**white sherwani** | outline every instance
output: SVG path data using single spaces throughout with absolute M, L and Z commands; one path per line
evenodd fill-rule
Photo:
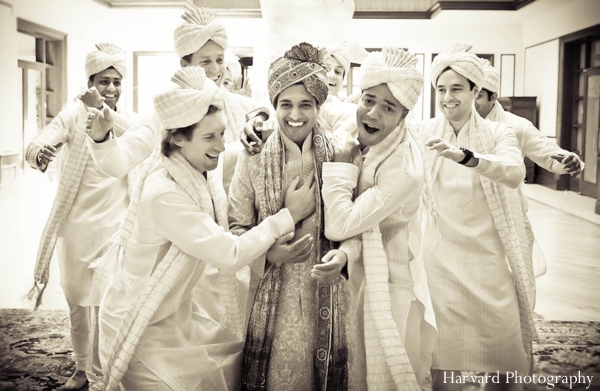
M 230 390 L 239 386 L 243 340 L 225 328 L 221 322 L 224 309 L 217 296 L 210 294 L 197 296 L 191 293 L 208 265 L 230 272 L 237 271 L 268 250 L 275 240 L 294 229 L 294 224 L 287 208 L 282 210 L 242 236 L 235 236 L 217 224 L 212 216 L 202 211 L 179 185 L 173 181 L 163 165 L 158 163 L 145 181 L 131 237 L 128 242 L 122 269 L 109 284 L 100 308 L 100 356 L 104 366 L 122 319 L 156 266 L 165 257 L 165 250 L 171 243 L 200 263 L 191 274 L 182 277 L 182 281 L 175 286 L 161 303 L 141 338 L 131 362 L 141 363 L 169 386 L 182 390 L 209 389 Z
M 341 240 L 360 234 L 378 224 L 381 232 L 383 245 L 388 261 L 392 316 L 398 328 L 412 367 L 419 382 L 423 381 L 431 365 L 431 355 L 436 337 L 434 316 L 423 266 L 419 257 L 418 266 L 410 265 L 415 257 L 409 246 L 410 238 L 410 230 L 417 230 L 419 237 L 421 229 L 418 218 L 421 202 L 421 191 L 423 183 L 422 170 L 420 175 L 414 170 L 407 170 L 405 165 L 413 163 L 407 161 L 406 156 L 411 156 L 410 149 L 416 147 L 405 140 L 377 170 L 374 186 L 368 189 L 352 202 L 352 190 L 356 187 L 360 171 L 355 165 L 344 163 L 323 163 L 323 187 L 322 194 L 325 206 L 325 230 L 327 237 L 333 240 Z M 362 285 L 364 278 L 364 271 L 362 262 L 349 263 L 350 282 L 354 285 Z M 421 249 L 412 247 L 413 252 Z M 417 224 L 411 224 L 417 217 Z
M 559 174 L 566 174 L 564 167 L 561 163 L 550 157 L 554 154 L 569 153 L 552 142 L 537 129 L 530 121 L 526 119 L 504 110 L 497 100 L 492 109 L 485 118 L 492 121 L 508 124 L 513 130 L 518 140 L 523 157 L 527 157 L 540 166 L 551 172 Z
M 84 306 L 98 306 L 101 294 L 92 290 L 94 272 L 88 265 L 98 250 L 117 230 L 124 216 L 129 202 L 127 178 L 118 179 L 105 175 L 90 155 L 86 161 L 80 184 L 71 209 L 60 231 L 57 243 L 57 251 L 61 277 L 61 285 L 69 303 Z M 62 147 L 68 153 L 79 122 L 85 119 L 86 108 L 79 100 L 63 111 L 31 141 L 26 152 L 26 159 L 33 168 L 45 171 L 46 167 L 39 167 L 36 159 L 39 151 L 45 144 L 55 144 L 60 141 L 66 143 Z M 117 138 L 121 137 L 130 126 L 137 121 L 137 114 L 118 108 L 114 115 L 114 133 Z M 60 171 L 63 176 L 67 159 L 62 158 Z
M 439 235 L 439 244 L 425 261 L 426 269 L 439 332 L 438 344 L 434 353 L 433 369 L 445 370 L 472 370 L 490 372 L 518 371 L 526 374 L 529 369 L 521 334 L 518 302 L 513 278 L 509 269 L 504 248 L 493 220 L 491 212 L 480 181 L 480 176 L 515 189 L 524 179 L 524 168 L 518 143 L 513 131 L 508 126 L 486 121 L 495 146 L 492 153 L 484 155 L 477 154 L 476 146 L 469 143 L 469 121 L 457 135 L 451 130 L 448 143 L 473 150 L 480 163 L 475 167 L 467 167 L 442 157 L 438 174 L 432 173 L 432 195 L 436 206 Z M 431 135 L 422 135 L 425 140 Z M 445 126 L 451 126 L 446 119 Z

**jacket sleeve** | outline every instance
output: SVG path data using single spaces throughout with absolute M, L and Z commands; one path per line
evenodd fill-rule
M 479 159 L 479 164 L 471 169 L 476 173 L 494 182 L 503 184 L 510 188 L 517 188 L 523 181 L 525 177 L 525 168 L 522 155 L 517 138 L 512 128 L 504 124 L 487 121 L 492 130 L 494 138 L 495 145 L 492 152 L 488 154 L 481 154 L 474 151 L 474 156 Z
M 131 127 L 120 137 L 114 138 L 102 143 L 97 143 L 88 136 L 87 141 L 91 155 L 97 164 L 102 173 L 106 175 L 121 178 L 125 176 L 130 170 L 149 156 L 150 156 L 160 139 L 160 132 L 162 128 L 156 114 L 152 113 Z M 121 124 L 126 126 L 126 122 Z
M 352 190 L 356 186 L 358 175 L 358 167 L 348 163 L 323 163 L 323 184 L 322 195 L 325 206 L 325 234 L 331 240 L 340 241 L 359 234 L 373 227 L 400 208 L 419 202 L 419 194 L 421 187 L 418 181 L 402 170 L 386 165 L 381 168 L 377 173 L 374 186 L 365 191 L 352 202 Z
M 248 264 L 265 252 L 277 239 L 294 230 L 293 220 L 287 208 L 280 210 L 277 214 L 270 216 L 258 225 L 250 229 L 242 235 L 237 236 L 217 224 L 211 216 L 203 212 L 181 189 L 175 188 L 160 193 L 152 197 L 151 208 L 153 225 L 157 232 L 185 252 L 195 258 L 201 259 L 224 271 L 235 272 Z
M 78 104 L 74 104 L 62 111 L 46 126 L 42 129 L 40 133 L 32 139 L 27 148 L 25 154 L 25 159 L 32 168 L 45 172 L 48 165 L 39 165 L 37 158 L 40 149 L 46 145 L 55 145 L 59 142 L 67 143 L 71 138 L 71 132 L 75 132 L 79 113 L 82 108 Z

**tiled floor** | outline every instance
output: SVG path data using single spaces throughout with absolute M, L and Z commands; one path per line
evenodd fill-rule
M 525 185 L 524 193 L 530 201 L 530 218 L 540 246 L 548 264 L 548 273 L 538 280 L 538 296 L 536 309 L 545 319 L 564 320 L 600 320 L 600 258 L 600 233 L 600 216 L 594 214 L 594 199 L 569 192 L 559 192 L 537 185 Z M 27 169 L 22 177 L 3 186 L 0 190 L 0 308 L 31 308 L 32 304 L 22 298 L 32 285 L 32 277 L 38 242 L 56 190 L 57 182 L 50 180 L 49 176 Z M 52 262 L 50 282 L 44 296 L 43 309 L 67 309 L 59 282 L 58 265 Z

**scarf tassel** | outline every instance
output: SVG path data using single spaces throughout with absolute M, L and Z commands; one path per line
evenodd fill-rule
M 48 283 L 42 283 L 35 280 L 33 286 L 30 290 L 25 296 L 25 300 L 31 301 L 35 300 L 34 310 L 38 309 L 38 308 L 42 303 L 42 297 Z

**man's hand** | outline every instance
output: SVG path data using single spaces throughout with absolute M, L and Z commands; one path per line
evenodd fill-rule
M 78 98 L 87 106 L 91 108 L 101 109 L 105 100 L 105 98 L 101 96 L 97 89 L 94 87 L 85 90 L 80 94 Z
M 88 134 L 94 141 L 98 142 L 103 140 L 106 138 L 107 134 L 113 127 L 113 117 L 110 109 L 108 106 L 104 105 L 102 110 L 98 110 L 94 108 L 92 108 L 88 111 L 86 121 L 86 130 Z
M 433 137 L 428 140 L 425 145 L 431 150 L 435 150 L 441 156 L 457 162 L 457 163 L 461 161 L 466 157 L 464 152 L 458 148 L 448 143 L 437 137 Z
M 579 156 L 572 152 L 565 154 L 559 154 L 553 155 L 550 157 L 556 160 L 563 164 L 564 170 L 570 175 L 574 177 L 581 173 L 583 164 Z
M 247 77 L 242 81 L 242 77 L 240 74 L 234 82 L 234 89 L 230 92 L 249 97 L 252 97 L 252 92 L 251 87 L 249 83 L 249 77 Z
M 290 233 L 277 240 L 266 253 L 266 258 L 268 262 L 275 263 L 288 264 L 305 262 L 310 257 L 313 247 L 314 240 L 310 234 L 305 235 L 297 241 L 291 244 L 287 243 L 293 238 L 293 233 Z
M 315 184 L 315 177 L 314 172 L 310 172 L 304 179 L 303 185 L 296 189 L 300 179 L 299 177 L 294 178 L 286 190 L 284 197 L 284 207 L 288 209 L 293 219 L 295 224 L 313 213 L 316 209 Z
M 345 138 L 340 137 L 338 138 L 331 138 L 330 140 L 334 148 L 334 162 L 353 163 L 355 158 L 360 154 L 360 145 L 358 141 L 354 138 L 348 134 Z
M 252 155 L 261 152 L 263 142 L 266 141 L 269 136 L 273 131 L 274 126 L 270 119 L 265 121 L 263 117 L 259 115 L 249 120 L 244 127 L 242 132 L 240 134 L 240 140 L 246 150 Z M 261 133 L 261 137 L 259 137 L 257 133 Z
M 53 145 L 45 144 L 39 151 L 37 157 L 37 162 L 39 167 L 44 167 L 48 165 L 55 158 L 59 148 L 65 143 L 61 141 Z
M 324 284 L 332 284 L 336 282 L 340 276 L 341 271 L 347 262 L 347 254 L 342 250 L 331 250 L 320 259 L 322 263 L 314 265 L 311 270 L 311 278 L 312 278 Z

